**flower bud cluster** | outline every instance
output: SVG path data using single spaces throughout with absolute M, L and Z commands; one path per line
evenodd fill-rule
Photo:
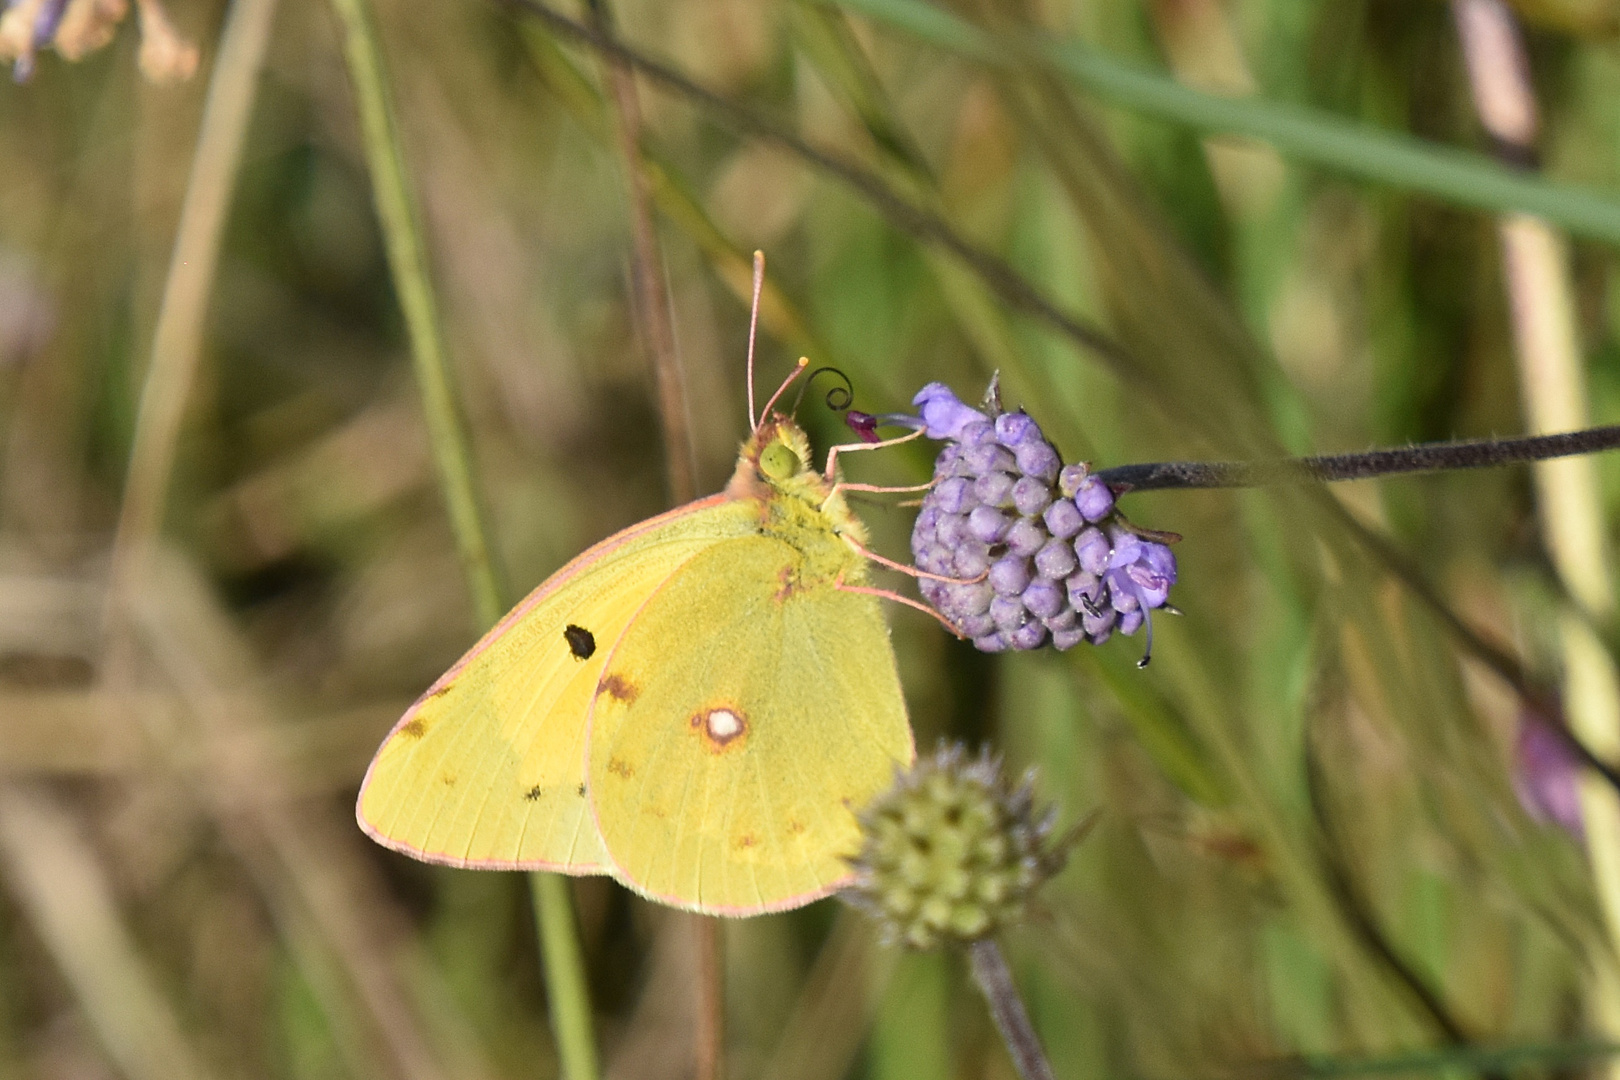
M 1061 651 L 1086 640 L 1099 645 L 1117 631 L 1129 636 L 1147 621 L 1151 610 L 1165 605 L 1177 572 L 1175 557 L 1166 545 L 1137 535 L 1117 514 L 1112 491 L 1081 464 L 1065 466 L 1034 420 L 1022 411 L 990 415 L 962 404 L 943 384 L 931 383 L 915 397 L 928 436 L 948 442 L 936 460 L 934 485 L 923 501 L 912 534 L 912 552 L 917 569 L 961 580 L 955 583 L 924 578 L 919 582 L 924 597 L 982 651 L 1028 650 L 1050 643 Z
M 925 950 L 946 941 L 971 941 L 991 934 L 1021 917 L 1030 894 L 1065 863 L 1069 841 L 1051 836 L 1056 811 L 1037 811 L 1029 778 L 1015 789 L 1005 781 L 998 762 L 984 753 L 972 760 L 959 744 L 945 746 L 896 779 L 895 785 L 860 815 L 864 846 L 854 861 L 855 879 L 846 896 L 880 922 L 885 941 Z

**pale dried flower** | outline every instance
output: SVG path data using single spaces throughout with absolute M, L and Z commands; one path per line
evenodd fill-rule
M 68 62 L 75 62 L 109 44 L 129 12 L 129 0 L 11 0 L 0 17 L 0 61 L 12 61 L 15 81 L 26 82 L 33 73 L 37 53 L 49 46 Z M 200 63 L 198 49 L 178 35 L 159 0 L 139 0 L 141 44 L 138 63 L 145 78 L 157 84 L 189 79 Z
M 128 0 L 70 0 L 51 42 L 60 56 L 69 61 L 76 61 L 110 43 L 120 23 L 128 13 Z
M 161 84 L 187 80 L 195 73 L 199 62 L 199 52 L 196 46 L 182 39 L 174 29 L 158 0 L 138 0 L 142 39 L 139 57 L 139 65 L 144 76 L 152 82 Z

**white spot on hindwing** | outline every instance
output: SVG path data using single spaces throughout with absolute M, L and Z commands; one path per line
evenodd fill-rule
M 743 711 L 730 704 L 714 706 L 700 711 L 690 718 L 689 726 L 703 738 L 708 749 L 712 752 L 721 752 L 745 736 L 748 730 L 748 722 Z
M 735 737 L 743 728 L 743 723 L 735 713 L 725 709 L 716 709 L 709 713 L 706 719 L 707 730 L 711 738 L 723 742 Z

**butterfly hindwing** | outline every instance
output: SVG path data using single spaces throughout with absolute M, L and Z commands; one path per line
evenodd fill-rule
M 592 808 L 616 875 L 637 891 L 675 905 L 717 914 L 746 914 L 795 906 L 826 894 L 846 880 L 859 837 L 854 811 L 891 783 L 896 765 L 912 760 L 912 741 L 888 634 L 875 598 L 838 589 L 833 581 L 806 576 L 803 547 L 763 535 L 716 544 L 694 555 L 660 587 L 634 617 L 606 663 L 590 719 L 588 779 Z M 807 539 L 845 550 L 831 532 Z
M 604 666 L 617 640 L 653 593 L 685 564 L 708 548 L 752 531 L 752 515 L 738 502 L 718 495 L 645 522 L 591 548 L 539 587 L 422 696 L 391 731 L 366 776 L 357 810 L 362 827 L 381 843 L 428 861 L 478 868 L 549 869 L 578 874 L 609 872 L 610 866 L 587 808 L 584 767 L 586 717 Z

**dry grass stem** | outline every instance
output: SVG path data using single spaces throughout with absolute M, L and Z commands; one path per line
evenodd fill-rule
M 111 883 L 96 854 L 65 807 L 43 786 L 9 781 L 0 785 L 0 853 L 11 888 L 66 978 L 109 1057 L 130 1080 L 207 1080 L 216 1075 L 189 1041 L 158 977 L 151 971 L 119 908 Z
M 1588 456 L 1539 463 L 1535 467 L 1537 506 L 1544 542 L 1563 586 L 1585 614 L 1567 610 L 1560 615 L 1564 673 L 1564 707 L 1573 730 L 1596 755 L 1608 761 L 1620 760 L 1620 675 L 1589 620 L 1606 624 L 1614 614 L 1613 583 L 1607 559 L 1604 524 L 1594 459 Z M 1584 366 L 1575 323 L 1574 290 L 1566 244 L 1545 222 L 1523 215 L 1504 218 L 1499 227 L 1505 288 L 1509 299 L 1521 396 L 1531 433 L 1574 430 L 1590 423 Z M 1482 125 L 1511 158 L 1534 160 L 1540 127 L 1527 55 L 1514 14 L 1501 0 L 1453 0 L 1452 8 L 1466 58 L 1474 100 Z M 1579 780 L 1588 851 L 1599 900 L 1606 918 L 1609 946 L 1595 963 L 1597 1024 L 1611 1039 L 1620 1035 L 1620 973 L 1612 960 L 1620 939 L 1620 794 L 1601 777 L 1587 770 Z M 1620 1076 L 1620 1065 L 1610 1065 L 1610 1076 Z

